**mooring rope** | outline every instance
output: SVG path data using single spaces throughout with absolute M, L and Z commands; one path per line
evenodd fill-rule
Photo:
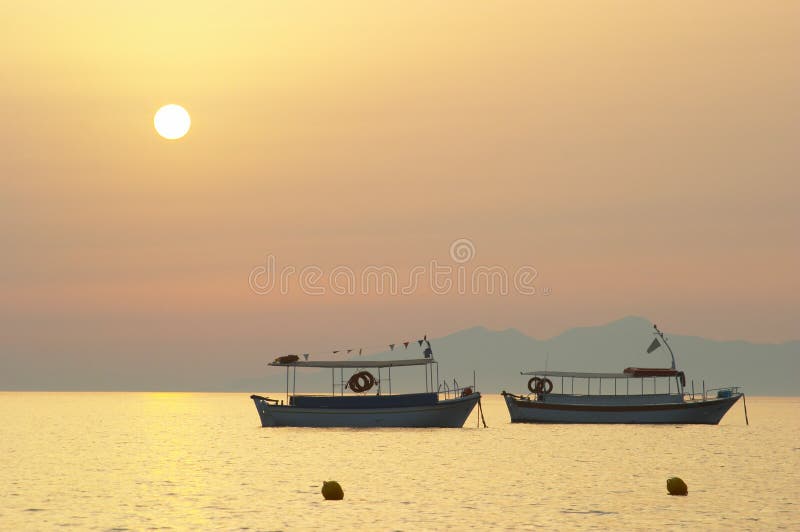
M 481 401 L 479 398 L 478 404 L 479 408 L 479 412 L 478 427 L 480 427 L 481 420 L 483 423 L 483 427 L 487 429 L 487 423 L 486 425 L 484 414 L 483 414 Z
M 746 403 L 746 399 L 745 394 L 742 394 L 744 409 L 745 417 L 746 421 L 746 425 L 749 426 L 749 421 L 748 416 Z

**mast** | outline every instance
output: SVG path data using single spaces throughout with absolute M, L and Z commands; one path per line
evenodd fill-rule
M 655 334 L 660 337 L 663 343 L 668 349 L 671 356 L 671 369 L 676 370 L 676 363 L 674 353 L 667 341 L 663 333 L 658 328 L 655 324 L 653 326 L 656 332 Z

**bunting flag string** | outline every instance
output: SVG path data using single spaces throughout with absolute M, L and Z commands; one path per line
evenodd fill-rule
M 329 351 L 335 357 L 341 355 L 351 355 L 357 352 L 358 356 L 362 356 L 365 350 L 368 352 L 379 351 L 381 347 L 384 349 L 388 345 L 389 350 L 393 352 L 398 344 L 396 343 L 392 343 L 390 344 L 383 344 L 383 346 L 377 346 L 353 348 L 342 348 Z M 427 339 L 427 334 L 423 336 L 423 339 L 414 340 L 421 348 L 430 348 L 430 343 Z M 409 345 L 414 341 L 405 341 L 401 342 L 405 350 L 407 350 Z M 304 360 L 309 360 L 309 357 L 314 353 L 303 353 L 302 356 Z

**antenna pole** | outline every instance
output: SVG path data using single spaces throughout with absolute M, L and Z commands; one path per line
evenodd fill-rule
M 660 337 L 664 344 L 668 349 L 671 356 L 671 369 L 676 370 L 676 365 L 675 356 L 673 351 L 667 341 L 663 333 L 658 328 L 655 324 L 653 326 L 655 330 L 657 335 Z

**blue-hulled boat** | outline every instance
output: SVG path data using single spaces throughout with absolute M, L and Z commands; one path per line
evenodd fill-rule
M 257 409 L 263 427 L 291 426 L 300 427 L 462 427 L 481 396 L 473 387 L 434 387 L 434 375 L 438 381 L 438 363 L 432 358 L 392 360 L 301 361 L 294 357 L 280 357 L 268 365 L 286 368 L 286 400 L 251 395 Z M 319 368 L 331 370 L 331 395 L 299 395 L 295 393 L 297 368 Z M 391 394 L 391 368 L 425 366 L 425 393 Z M 343 377 L 346 369 L 355 371 L 347 380 Z M 335 382 L 338 369 L 340 378 L 338 390 Z M 376 394 L 365 394 L 376 387 Z M 371 373 L 370 369 L 376 371 L 377 377 Z
M 597 373 L 554 371 L 533 371 L 520 373 L 531 377 L 527 387 L 532 394 L 518 395 L 502 391 L 507 406 L 512 423 L 587 423 L 644 424 L 718 424 L 728 411 L 744 394 L 735 386 L 706 390 L 703 382 L 702 394 L 695 394 L 693 381 L 690 394 L 686 388 L 685 373 L 676 368 L 675 356 L 664 334 L 654 325 L 656 338 L 647 351 L 652 352 L 663 344 L 669 351 L 672 363 L 670 368 L 642 368 L 630 367 L 619 373 Z

